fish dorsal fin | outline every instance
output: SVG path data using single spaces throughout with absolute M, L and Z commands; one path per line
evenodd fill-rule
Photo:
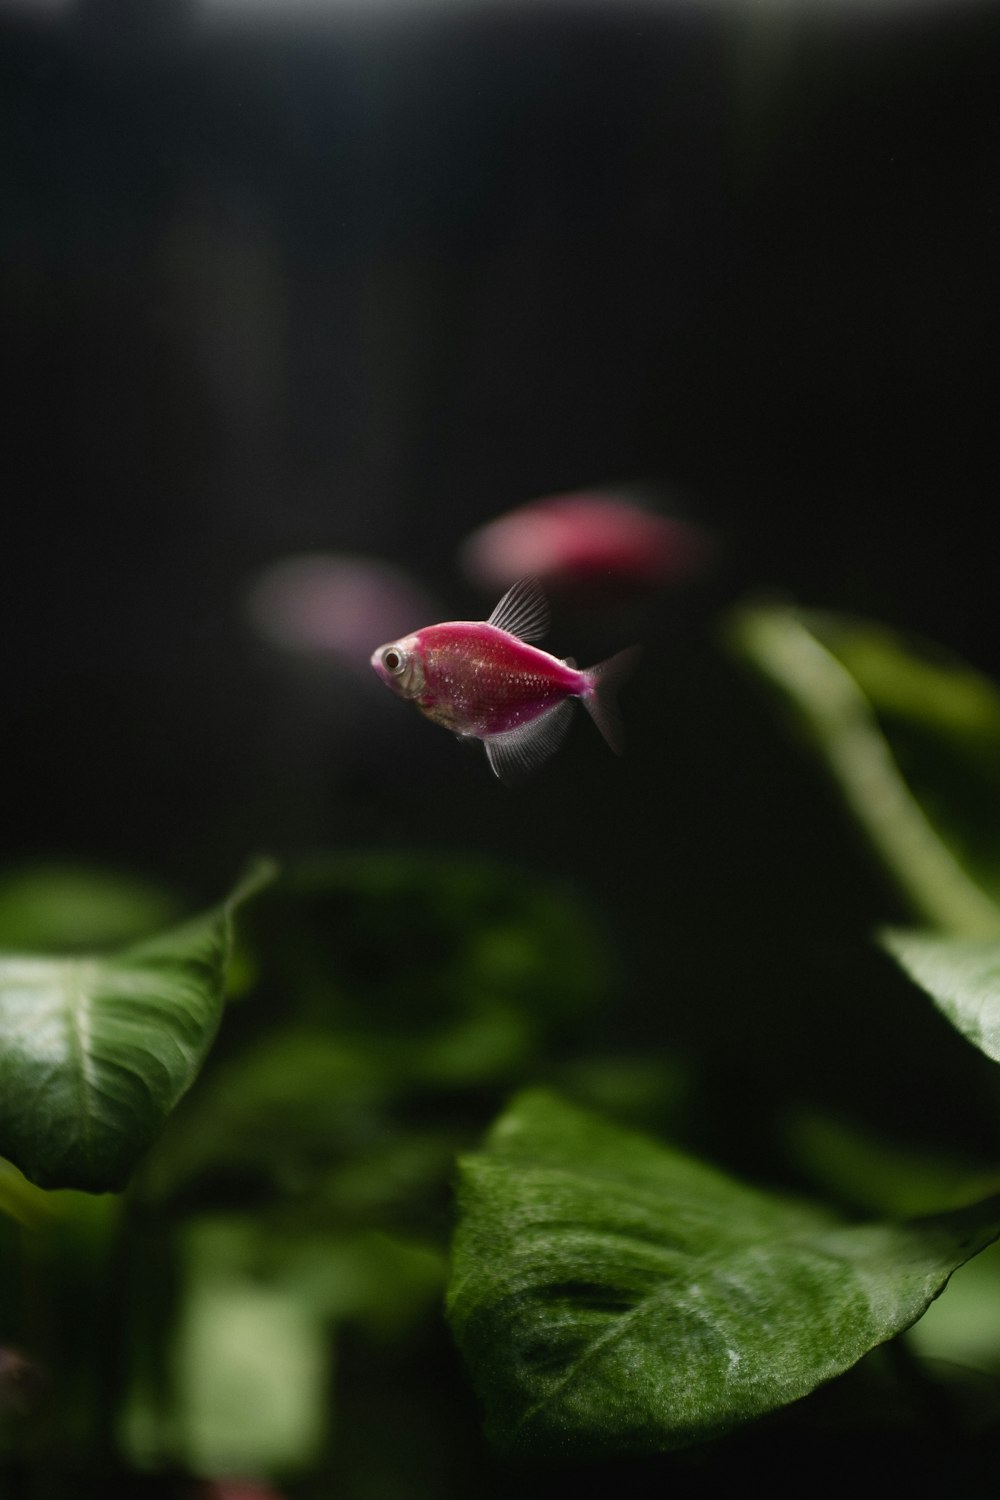
M 557 749 L 563 738 L 572 714 L 572 702 L 565 699 L 529 722 L 485 740 L 485 746 L 490 765 L 497 777 L 507 785 L 517 784 L 531 774 Z
M 525 641 L 539 640 L 548 632 L 550 620 L 549 608 L 542 586 L 536 577 L 526 577 L 515 583 L 500 600 L 487 621 L 489 625 L 514 635 Z

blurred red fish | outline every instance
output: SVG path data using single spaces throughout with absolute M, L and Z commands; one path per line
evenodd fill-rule
M 622 754 L 623 736 L 614 693 L 633 668 L 640 648 L 632 647 L 588 670 L 579 670 L 571 658 L 562 660 L 528 643 L 543 637 L 549 625 L 549 609 L 537 578 L 520 580 L 505 594 L 487 621 L 453 621 L 427 627 L 378 648 L 370 658 L 373 668 L 387 686 L 462 739 L 475 738 L 484 742 L 490 765 L 497 776 L 508 785 L 524 778 L 555 751 L 567 728 L 574 697 L 581 700 L 614 752 Z
M 467 539 L 462 550 L 462 565 L 471 578 L 484 586 L 504 586 L 522 574 L 532 574 L 555 586 L 602 584 L 637 585 L 661 583 L 687 576 L 701 563 L 708 544 L 704 535 L 692 525 L 656 514 L 622 496 L 588 491 L 548 497 L 513 511 L 480 528 Z

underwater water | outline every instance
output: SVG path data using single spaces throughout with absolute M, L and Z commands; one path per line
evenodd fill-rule
M 987 1471 L 1000 1411 L 998 1084 L 1000 1049 L 1000 671 L 992 540 L 997 219 L 996 10 L 987 4 L 377 6 L 157 3 L 139 23 L 124 5 L 0 5 L 0 108 L 7 140 L 0 285 L 8 384 L 3 454 L 4 802 L 0 920 L 0 1496 L 434 1497 L 726 1483 L 776 1459 L 852 1472 L 874 1433 L 899 1472 L 970 1483 Z M 494 777 L 480 743 L 441 732 L 455 706 L 400 701 L 368 664 L 375 649 L 446 621 L 483 621 L 520 573 L 542 577 L 552 617 L 539 649 L 588 668 L 639 642 L 642 662 L 618 693 L 626 753 L 614 756 L 579 703 L 557 750 L 516 787 Z M 462 703 L 488 690 L 470 666 Z

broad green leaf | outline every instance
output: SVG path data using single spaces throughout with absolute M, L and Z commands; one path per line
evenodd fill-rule
M 917 1320 L 960 1265 L 1000 1234 L 1000 1198 L 961 1212 L 902 1224 L 844 1226 L 824 1211 L 745 1187 L 701 1163 L 539 1091 L 519 1097 L 495 1126 L 484 1151 L 461 1162 L 460 1210 L 448 1304 L 454 1332 L 485 1405 L 490 1436 L 500 1447 L 521 1452 L 575 1454 L 673 1449 L 708 1438 L 806 1395 Z
M 175 1105 L 194 1081 L 218 1027 L 231 951 L 231 912 L 270 876 L 263 867 L 245 881 L 224 904 L 178 928 L 112 954 L 51 957 L 34 954 L 0 954 L 0 1150 L 35 1184 L 46 1188 L 71 1187 L 94 1192 L 120 1190 Z
M 893 879 L 916 912 L 935 926 L 970 937 L 1000 932 L 1000 690 L 963 664 L 875 625 L 824 615 L 801 614 L 785 608 L 747 608 L 730 621 L 729 638 L 737 651 L 781 690 L 831 771 L 847 804 Z
M 953 938 L 922 931 L 888 930 L 881 934 L 882 945 L 912 980 L 929 994 L 946 1017 L 967 1039 L 993 1060 L 1000 1061 L 1000 939 Z

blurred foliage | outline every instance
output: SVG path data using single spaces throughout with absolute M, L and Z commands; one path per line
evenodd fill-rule
M 0 1444 L 8 1476 L 43 1496 L 148 1482 L 181 1497 L 205 1480 L 272 1485 L 295 1497 L 543 1493 L 550 1469 L 510 1470 L 483 1445 L 475 1388 L 499 1449 L 582 1458 L 647 1453 L 639 1487 L 668 1483 L 691 1443 L 724 1468 L 730 1450 L 718 1435 L 767 1414 L 785 1439 L 833 1425 L 915 1430 L 928 1403 L 949 1402 L 959 1431 L 992 1433 L 1000 1300 L 996 1253 L 983 1254 L 901 1344 L 904 1331 L 1000 1227 L 989 1142 L 945 1141 L 946 1101 L 918 1139 L 877 1133 L 853 1107 L 853 1078 L 837 1075 L 819 1108 L 801 1079 L 781 1078 L 783 1013 L 762 993 L 783 962 L 820 1070 L 839 1026 L 835 989 L 819 990 L 810 933 L 763 936 L 733 917 L 727 965 L 704 953 L 705 974 L 746 978 L 745 993 L 700 995 L 708 1041 L 748 1003 L 744 1072 L 705 1049 L 670 1050 L 672 1011 L 685 1001 L 669 938 L 690 920 L 723 934 L 678 880 L 656 972 L 663 1024 L 651 1028 L 630 996 L 631 958 L 598 905 L 571 885 L 483 857 L 393 850 L 320 854 L 251 876 L 225 904 L 177 927 L 178 901 L 147 882 L 78 867 L 25 868 L 0 879 L 1 1128 L 11 1162 L 0 1162 Z M 872 946 L 839 959 L 838 986 L 857 985 L 883 1019 L 856 1048 L 890 1094 L 911 1054 L 935 1077 L 937 1032 L 919 1038 L 916 984 L 980 1051 L 955 1044 L 994 1111 L 1000 872 L 993 783 L 1000 711 L 993 685 L 942 655 L 864 623 L 754 607 L 730 619 L 728 644 L 781 694 L 875 858 L 930 931 L 883 935 L 895 968 Z M 698 1159 L 706 1145 L 744 1170 L 750 1154 L 777 1186 L 753 1190 Z M 472 1385 L 447 1337 L 442 1303 L 451 1249 L 451 1316 Z M 728 888 L 762 879 L 752 837 Z M 763 1090 L 753 1072 L 766 1052 L 784 1093 Z M 101 1197 L 37 1187 L 35 1181 L 121 1189 Z M 241 947 L 232 951 L 230 913 L 270 878 L 240 917 Z M 745 752 L 738 729 L 719 756 Z M 839 1373 L 835 1401 L 818 1388 Z
M 901 771 L 921 807 L 958 862 L 994 900 L 1000 901 L 1000 690 L 995 683 L 933 643 L 868 623 L 823 615 L 813 618 L 819 638 L 848 672 L 871 703 Z
M 47 1481 L 55 1494 L 75 1465 L 117 1458 L 135 1471 L 304 1479 L 310 1471 L 345 1482 L 373 1462 L 372 1452 L 352 1453 L 353 1427 L 343 1430 L 338 1411 L 354 1411 L 354 1394 L 339 1389 L 344 1360 L 388 1402 L 384 1360 L 443 1358 L 427 1330 L 439 1326 L 456 1152 L 472 1144 L 511 1081 L 528 1071 L 563 1066 L 575 1036 L 613 984 L 614 968 L 601 922 L 566 888 L 487 861 L 388 853 L 321 857 L 291 868 L 253 907 L 250 940 L 260 984 L 228 1013 L 222 1043 L 193 1092 L 182 1100 L 116 1207 L 94 1276 L 115 1301 L 105 1340 L 114 1366 L 102 1378 L 101 1413 L 80 1421 Z M 56 1259 L 89 1212 L 86 1197 L 40 1191 L 8 1164 L 0 1170 L 0 1210 L 8 1215 L 7 1262 L 34 1265 Z M 168 994 L 175 954 L 196 956 L 203 935 L 221 964 L 222 912 L 128 951 L 153 958 L 143 993 Z M 424 1494 L 425 1434 L 449 1423 L 446 1398 L 418 1397 L 413 1412 L 428 1408 L 386 1467 L 384 1479 L 402 1494 Z M 59 886 L 40 880 L 33 898 L 53 916 L 59 905 Z M 49 1351 L 46 1367 L 81 1364 L 76 1345 Z M 461 1416 L 469 1449 L 478 1448 L 472 1406 Z M 21 1433 L 21 1457 L 36 1466 L 29 1421 Z M 63 1405 L 47 1403 L 44 1418 L 58 1425 L 71 1420 Z M 30 1320 L 17 1345 L 40 1346 Z M 601 1088 L 600 1060 L 586 1070 L 590 1085 Z M 136 1116 L 131 1143 L 138 1157 L 144 1147 Z M 655 1095 L 653 1063 L 637 1061 Z
M 939 1298 L 908 1335 L 911 1345 L 924 1359 L 947 1361 L 954 1367 L 962 1367 L 991 1376 L 995 1400 L 996 1381 L 1000 1376 L 1000 1246 L 995 1244 L 960 1269 L 949 1284 L 947 1296 Z
M 912 640 L 868 622 L 759 606 L 732 615 L 727 634 L 735 649 L 779 687 L 834 776 L 849 807 L 887 869 L 915 910 L 935 931 L 886 931 L 880 941 L 909 978 L 929 993 L 952 1024 L 995 1061 L 1000 1056 L 1000 688 L 928 642 Z
M 553 1038 L 566 1035 L 607 991 L 612 966 L 600 916 L 560 886 L 509 867 L 465 856 L 398 853 L 322 856 L 290 870 L 280 893 L 285 899 L 269 957 L 295 991 L 298 1015 L 320 1018 L 342 1038 L 364 1045 L 391 1076 L 420 1085 L 466 1087 L 512 1077 Z
M 0 951 L 57 953 L 97 951 L 134 941 L 179 919 L 179 901 L 168 891 L 138 876 L 68 864 L 26 866 L 0 875 Z
M 947 1153 L 890 1142 L 861 1127 L 827 1115 L 799 1110 L 788 1115 L 783 1130 L 789 1154 L 809 1181 L 828 1198 L 851 1210 L 903 1219 L 961 1207 L 1000 1192 L 1000 1165 L 988 1166 Z
M 256 935 L 264 971 L 280 977 L 279 987 L 263 989 L 241 1017 L 251 1032 L 246 1044 L 221 1061 L 176 1117 L 139 1186 L 151 1198 L 182 1192 L 190 1198 L 236 1193 L 262 1202 L 279 1193 L 288 1206 L 301 1205 L 312 1222 L 445 1224 L 447 1188 L 456 1150 L 471 1141 L 508 1084 L 560 1054 L 611 984 L 612 964 L 601 925 L 565 888 L 483 860 L 389 854 L 329 856 L 291 867 L 260 909 Z M 270 1030 L 276 1006 L 281 1006 L 281 1030 Z
M 165 1379 L 134 1380 L 122 1425 L 124 1444 L 142 1466 L 181 1459 L 197 1472 L 251 1476 L 301 1470 L 318 1462 L 330 1437 L 330 1413 L 338 1327 L 354 1322 L 377 1344 L 401 1338 L 440 1301 L 444 1273 L 441 1254 L 427 1246 L 374 1233 L 303 1230 L 299 1226 L 232 1214 L 197 1217 L 186 1223 L 178 1239 L 178 1285 Z
M 918 916 L 949 931 L 974 936 L 1000 932 L 1000 708 L 1000 692 L 992 683 L 928 645 L 866 622 L 775 607 L 747 607 L 729 617 L 726 634 L 732 648 L 781 691 L 798 724 L 822 756 L 864 834 Z

